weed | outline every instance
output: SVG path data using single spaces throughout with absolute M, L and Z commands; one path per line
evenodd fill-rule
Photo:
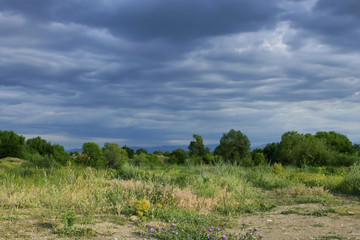
M 148 226 L 146 232 L 142 234 L 147 238 L 151 238 L 154 237 L 162 239 L 195 239 L 193 240 L 210 239 L 214 240 L 227 239 L 232 240 L 239 239 L 262 239 L 263 235 L 258 233 L 258 229 L 250 228 L 246 229 L 242 228 L 239 233 L 230 233 L 225 231 L 227 223 L 225 222 L 220 225 L 215 225 L 200 217 L 189 219 L 171 222 L 169 226 L 165 227 L 161 227 L 156 225 Z
M 277 175 L 283 174 L 282 173 L 283 171 L 283 167 L 281 163 L 274 163 L 273 168 L 273 172 Z
M 84 236 L 89 237 L 93 237 L 98 235 L 98 233 L 94 230 L 90 228 L 76 228 L 78 227 L 67 228 L 63 227 L 65 228 L 58 228 L 54 230 L 54 233 L 62 237 L 80 237 Z
M 150 202 L 144 198 L 144 199 L 136 201 L 135 206 L 136 212 L 138 215 L 138 216 L 142 217 L 143 215 L 147 213 L 150 207 Z
M 62 220 L 64 224 L 64 228 L 70 228 L 74 226 L 72 225 L 74 225 L 77 218 L 75 212 L 73 210 L 69 210 L 67 211 L 61 215 L 61 220 Z

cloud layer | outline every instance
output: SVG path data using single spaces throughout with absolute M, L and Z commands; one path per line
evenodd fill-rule
M 123 144 L 148 146 L 189 143 L 193 132 L 202 135 L 208 144 L 217 143 L 224 132 L 232 128 L 240 130 L 246 134 L 254 146 L 279 140 L 282 133 L 289 130 L 304 132 L 328 131 L 333 130 L 346 134 L 353 142 L 360 142 L 360 14 L 360 3 L 356 0 L 299 0 L 253 1 L 227 0 L 223 1 L 203 0 L 198 1 L 182 0 L 167 1 L 161 0 L 137 1 L 130 0 L 58 1 L 53 0 L 13 1 L 0 0 L 0 123 L 2 130 L 11 129 L 28 137 L 40 135 L 51 141 L 63 144 L 66 148 L 81 147 L 83 142 L 95 141 L 101 144 L 107 141 Z

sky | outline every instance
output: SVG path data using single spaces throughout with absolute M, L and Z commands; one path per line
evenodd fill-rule
M 194 133 L 203 136 L 205 144 L 219 144 L 220 137 L 231 129 L 239 130 L 250 138 L 252 147 L 280 141 L 282 134 L 289 130 L 313 134 L 318 131 L 336 131 L 347 135 L 351 141 L 360 143 L 360 0 L 354 0 L 160 0 L 0 0 L 0 130 L 12 130 L 28 138 L 39 136 L 53 143 L 60 143 L 67 149 L 80 148 L 84 142 L 97 142 L 101 147 L 104 142 L 115 142 L 120 145 L 149 147 L 154 146 L 189 144 Z

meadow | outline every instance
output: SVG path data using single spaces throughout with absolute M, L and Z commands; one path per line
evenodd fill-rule
M 127 162 L 119 169 L 102 169 L 73 165 L 42 168 L 29 164 L 24 160 L 8 157 L 0 160 L 0 239 L 26 238 L 41 239 L 161 239 L 296 239 L 274 234 L 281 228 L 270 215 L 275 213 L 281 217 L 305 218 L 327 219 L 327 223 L 339 221 L 360 226 L 360 209 L 359 205 L 360 187 L 360 166 L 356 164 L 350 167 L 284 167 L 280 164 L 265 164 L 253 167 L 241 167 L 235 164 L 187 164 L 183 165 L 165 164 L 161 161 L 156 164 L 137 165 Z M 317 230 L 311 234 L 312 239 L 360 239 L 359 229 L 343 228 L 347 231 L 329 232 L 321 221 L 313 226 Z M 259 217 L 262 221 L 254 221 Z

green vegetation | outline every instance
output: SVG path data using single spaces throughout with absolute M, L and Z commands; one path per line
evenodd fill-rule
M 254 239 L 261 238 L 258 231 L 252 226 L 237 228 L 233 220 L 244 214 L 270 211 L 284 205 L 315 203 L 327 204 L 326 207 L 306 212 L 298 209 L 291 209 L 281 213 L 286 214 L 299 214 L 320 217 L 332 214 L 347 215 L 359 215 L 359 213 L 327 206 L 337 203 L 336 193 L 360 196 L 360 168 L 358 147 L 354 145 L 343 135 L 333 132 L 302 135 L 296 132 L 285 133 L 280 143 L 269 144 L 263 149 L 250 150 L 250 143 L 246 136 L 239 131 L 231 130 L 228 134 L 224 134 L 215 153 L 211 153 L 204 146 L 201 136 L 194 134 L 195 141 L 190 142 L 189 151 L 178 149 L 170 153 L 148 153 L 142 150 L 135 152 L 126 146 L 122 147 L 115 143 L 105 143 L 102 148 L 94 142 L 84 143 L 83 152 L 67 154 L 62 146 L 48 142 L 39 137 L 27 140 L 13 132 L 5 131 L 0 134 L 0 144 L 2 156 L 0 160 L 0 221 L 26 221 L 30 218 L 35 218 L 39 223 L 39 229 L 47 229 L 58 236 L 69 237 L 92 237 L 103 233 L 93 227 L 94 222 L 105 220 L 123 224 L 127 221 L 132 221 L 143 229 L 142 235 L 166 239 L 244 239 Z M 0 236 L 5 238 L 26 237 L 21 233 L 9 231 L 5 233 L 0 231 Z M 27 209 L 39 215 L 26 214 Z M 16 151 L 7 150 L 8 146 L 15 147 Z M 157 222 L 148 226 L 149 222 Z

